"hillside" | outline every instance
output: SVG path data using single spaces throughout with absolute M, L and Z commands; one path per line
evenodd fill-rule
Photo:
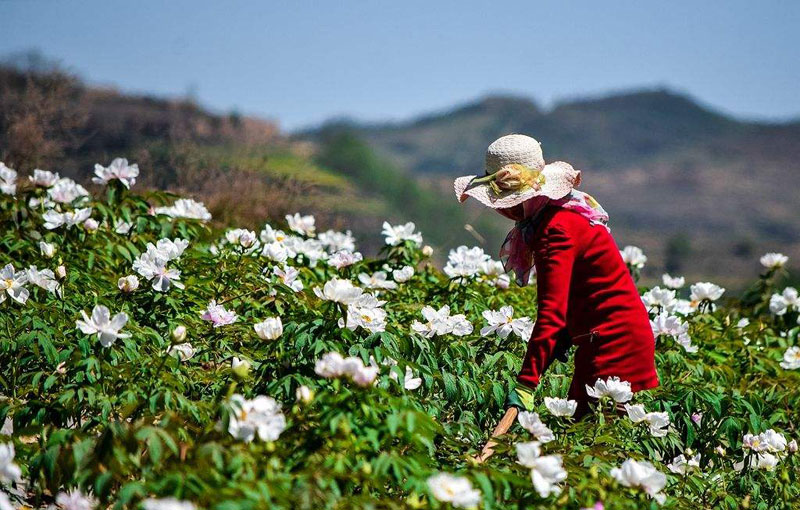
M 542 142 L 547 160 L 565 159 L 584 171 L 584 189 L 597 197 L 611 213 L 614 232 L 620 244 L 639 244 L 652 259 L 647 276 L 656 277 L 666 268 L 698 277 L 713 278 L 733 283 L 758 271 L 746 258 L 771 249 L 785 251 L 797 263 L 800 252 L 800 123 L 769 124 L 744 122 L 707 109 L 686 96 L 663 90 L 650 90 L 562 103 L 546 111 L 527 98 L 490 96 L 473 103 L 401 123 L 381 124 L 340 123 L 323 126 L 323 131 L 345 126 L 362 137 L 381 155 L 402 168 L 428 179 L 447 193 L 454 176 L 482 171 L 484 147 L 498 136 L 514 132 L 529 133 Z M 497 222 L 496 231 L 483 232 L 489 239 L 498 239 L 507 225 Z M 480 214 L 476 208 L 471 208 L 470 215 Z

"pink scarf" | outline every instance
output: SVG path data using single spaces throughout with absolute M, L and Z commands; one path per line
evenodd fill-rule
M 538 225 L 538 219 L 545 206 L 552 205 L 577 212 L 589 220 L 591 225 L 602 225 L 608 230 L 609 216 L 596 200 L 586 193 L 573 189 L 567 196 L 557 200 L 552 200 L 546 197 L 534 197 L 512 208 L 496 210 L 501 214 L 516 222 L 514 228 L 508 233 L 500 251 L 500 257 L 507 272 L 513 270 L 515 274 L 518 285 L 523 286 L 528 283 L 533 265 L 533 252 L 531 248 L 532 238 Z

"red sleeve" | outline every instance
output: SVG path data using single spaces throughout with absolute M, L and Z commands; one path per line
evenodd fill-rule
M 561 225 L 548 225 L 540 235 L 534 254 L 534 259 L 537 275 L 537 318 L 533 332 L 528 344 L 527 351 L 517 381 L 531 387 L 538 385 L 541 376 L 552 362 L 560 332 L 566 327 L 567 311 L 570 285 L 576 249 L 574 241 L 568 232 Z

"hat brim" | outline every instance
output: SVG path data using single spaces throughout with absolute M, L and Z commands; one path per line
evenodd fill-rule
M 580 172 L 567 163 L 559 161 L 545 165 L 542 171 L 545 181 L 539 190 L 533 189 L 508 192 L 498 195 L 494 193 L 488 183 L 481 184 L 469 187 L 470 182 L 477 176 L 472 175 L 457 178 L 454 182 L 454 190 L 459 201 L 464 202 L 467 198 L 471 197 L 488 207 L 495 209 L 509 208 L 538 196 L 545 196 L 552 199 L 559 199 L 565 196 L 580 183 Z

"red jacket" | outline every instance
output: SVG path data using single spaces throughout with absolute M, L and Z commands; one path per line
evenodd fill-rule
M 659 385 L 654 362 L 655 341 L 649 322 L 649 316 L 615 242 L 605 227 L 591 224 L 579 213 L 552 206 L 543 211 L 532 242 L 538 289 L 538 306 L 537 319 L 517 381 L 529 386 L 537 386 L 541 376 L 553 360 L 559 341 L 579 345 L 575 357 L 575 373 L 568 397 L 584 402 L 587 398 L 584 384 L 593 385 L 597 378 L 616 376 L 631 383 L 633 392 L 648 389 Z

